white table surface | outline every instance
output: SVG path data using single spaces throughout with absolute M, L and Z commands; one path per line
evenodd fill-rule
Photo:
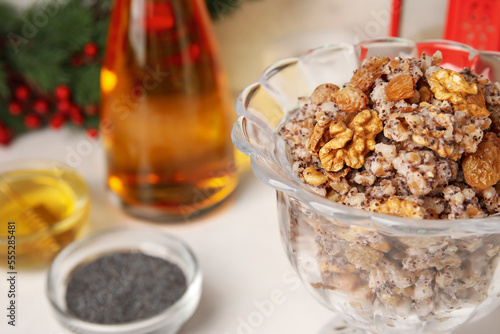
M 332 318 L 332 314 L 312 298 L 303 287 L 294 284 L 295 276 L 282 249 L 277 222 L 275 191 L 260 183 L 250 172 L 243 177 L 235 193 L 218 209 L 194 221 L 181 224 L 153 224 L 127 216 L 109 202 L 105 189 L 105 167 L 101 142 L 88 139 L 84 133 L 74 130 L 63 129 L 59 131 L 44 130 L 31 133 L 20 138 L 7 148 L 0 148 L 0 162 L 23 158 L 49 158 L 65 162 L 68 150 L 76 147 L 84 141 L 92 142 L 93 152 L 85 157 L 76 168 L 88 183 L 92 197 L 90 221 L 86 233 L 115 226 L 151 226 L 171 233 L 185 240 L 197 255 L 204 273 L 203 292 L 199 308 L 192 318 L 181 330 L 181 334 L 277 334 L 282 333 L 293 334 L 316 333 Z M 0 333 L 66 334 L 70 333 L 57 323 L 45 294 L 45 289 L 47 270 L 19 271 L 18 280 L 18 325 L 15 329 L 8 325 L 4 305 L 7 305 L 7 284 L 5 279 L 0 280 L 0 316 Z M 500 309 L 478 323 L 465 326 L 453 334 L 496 334 L 500 332 Z M 255 315 L 259 311 L 256 304 L 269 299 L 274 290 L 280 290 L 284 295 L 285 300 L 264 316 Z M 263 320 L 254 327 L 240 328 L 242 321 L 247 321 L 249 317 L 255 321 Z

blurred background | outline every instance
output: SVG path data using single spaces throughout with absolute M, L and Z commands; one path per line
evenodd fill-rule
M 229 77 L 233 94 L 239 92 L 250 83 L 256 81 L 262 70 L 276 60 L 296 56 L 311 48 L 325 44 L 344 42 L 351 43 L 366 39 L 388 36 L 390 22 L 391 0 L 375 0 L 371 1 L 357 0 L 346 1 L 338 0 L 255 0 L 243 2 L 238 10 L 232 14 L 215 21 L 215 27 L 225 67 Z M 424 1 L 406 1 L 402 17 L 400 36 L 416 40 L 431 38 L 441 38 L 443 33 L 447 5 L 446 1 L 422 0 Z
M 243 88 L 257 79 L 262 70 L 274 61 L 284 58 L 295 56 L 310 48 L 324 44 L 343 42 L 350 43 L 364 39 L 388 36 L 392 0 L 353 0 L 349 1 L 337 0 L 312 0 L 308 1 L 298 0 L 206 0 L 212 3 L 212 14 L 214 18 L 214 26 L 224 66 L 228 76 L 232 94 L 236 96 Z M 402 10 L 400 36 L 416 40 L 427 38 L 442 38 L 447 6 L 447 1 L 420 0 L 422 1 L 406 1 Z M 22 8 L 33 4 L 36 0 L 2 0 Z

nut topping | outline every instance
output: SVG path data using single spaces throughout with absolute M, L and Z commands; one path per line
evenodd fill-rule
M 365 155 L 374 149 L 376 135 L 383 130 L 382 122 L 375 111 L 371 110 L 364 110 L 356 115 L 347 126 L 341 121 L 331 123 L 330 130 L 331 140 L 324 145 L 320 150 L 319 155 L 322 167 L 327 171 L 338 172 L 346 165 L 352 168 L 357 169 L 362 167 L 365 161 Z
M 428 80 L 431 90 L 437 99 L 449 101 L 453 104 L 458 104 L 464 101 L 466 94 L 477 94 L 478 90 L 476 84 L 469 84 L 462 75 L 455 71 L 448 69 L 440 69 L 433 74 Z
M 324 184 L 328 179 L 328 177 L 321 172 L 322 171 L 313 167 L 308 167 L 306 168 L 305 168 L 302 175 L 303 175 L 305 181 L 310 184 L 314 186 L 318 186 Z

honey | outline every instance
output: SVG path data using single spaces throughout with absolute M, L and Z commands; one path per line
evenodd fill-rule
M 20 169 L 0 173 L 0 215 L 2 219 L 0 231 L 0 265 L 7 265 L 8 243 L 8 237 L 14 235 L 15 245 L 9 250 L 14 250 L 16 266 L 48 263 L 62 248 L 74 240 L 87 220 L 89 208 L 86 185 L 77 173 L 71 170 L 59 168 L 50 168 L 46 169 Z
M 230 132 L 234 117 L 227 93 L 226 83 L 217 60 L 213 38 L 204 4 L 198 0 L 181 1 L 177 0 L 147 0 L 132 11 L 134 4 L 129 0 L 117 0 L 113 11 L 104 66 L 101 73 L 102 103 L 101 127 L 107 156 L 108 174 L 108 186 L 129 213 L 152 219 L 165 220 L 184 218 L 202 212 L 220 202 L 230 194 L 237 184 L 237 175 Z

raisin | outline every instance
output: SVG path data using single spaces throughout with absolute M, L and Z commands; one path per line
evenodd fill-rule
M 350 81 L 350 87 L 358 88 L 365 92 L 366 92 L 372 87 L 378 77 L 379 78 L 381 75 L 382 67 L 390 61 L 388 57 L 381 58 L 377 57 L 372 57 L 367 59 L 363 65 L 356 71 Z
M 387 85 L 385 89 L 388 98 L 393 101 L 397 101 L 410 98 L 414 96 L 416 92 L 414 88 L 414 80 L 410 75 L 406 74 L 402 74 L 393 78 Z
M 357 88 L 347 87 L 340 90 L 336 93 L 334 98 L 337 105 L 341 110 L 347 113 L 352 113 L 361 110 L 365 109 L 368 103 L 368 98 L 366 94 L 361 90 Z
M 483 190 L 494 185 L 500 180 L 500 149 L 495 144 L 499 138 L 492 134 L 481 143 L 480 143 L 476 152 L 468 155 L 462 160 L 462 167 L 466 183 L 476 190 Z M 492 138 L 493 135 L 496 138 Z
M 314 104 L 319 105 L 326 102 L 333 102 L 333 98 L 335 93 L 340 89 L 337 85 L 329 83 L 325 84 L 323 84 L 318 86 L 314 91 L 311 96 L 311 100 Z

